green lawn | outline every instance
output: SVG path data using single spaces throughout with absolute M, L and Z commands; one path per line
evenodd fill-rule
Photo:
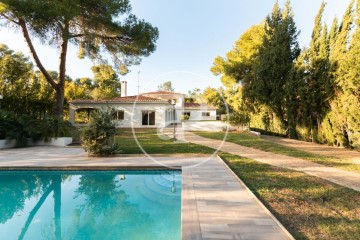
M 256 162 L 256 161 L 228 154 L 222 153 L 220 155 L 230 167 L 245 183 L 292 234 L 297 239 L 360 239 L 360 193 L 355 191 L 303 173 L 284 169 Z
M 285 155 L 295 157 L 314 162 L 328 166 L 339 168 L 344 170 L 351 171 L 356 173 L 360 173 L 360 164 L 355 164 L 345 160 L 333 157 L 328 157 L 320 155 L 307 152 L 290 147 L 285 146 L 265 140 L 261 138 L 251 135 L 247 133 L 237 133 L 229 132 L 227 136 L 226 141 L 238 144 L 243 146 L 255 148 L 261 150 Z M 206 132 L 197 132 L 198 135 L 209 138 L 221 140 L 224 138 L 225 133 L 221 132 L 220 133 Z
M 215 151 L 213 149 L 190 143 L 187 143 L 179 141 L 173 144 L 173 140 L 168 138 L 162 134 L 158 134 L 156 129 L 137 129 L 135 133 L 138 140 L 143 149 L 149 154 L 184 154 L 188 153 L 193 154 L 211 154 Z M 121 153 L 128 154 L 141 154 L 143 153 L 136 142 L 131 129 L 120 129 L 117 131 L 116 142 L 120 145 L 120 149 Z

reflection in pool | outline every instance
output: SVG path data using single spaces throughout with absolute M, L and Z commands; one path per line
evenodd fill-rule
M 0 239 L 96 239 L 177 239 L 181 239 L 181 172 L 177 171 L 48 171 L 0 171 Z

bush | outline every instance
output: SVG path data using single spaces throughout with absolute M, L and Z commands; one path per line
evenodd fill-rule
M 0 140 L 5 139 L 6 137 L 6 128 L 5 128 L 2 126 L 5 121 L 6 121 L 7 117 L 7 115 L 8 113 L 2 110 L 0 110 Z
M 26 147 L 28 142 L 29 134 L 27 131 L 27 123 L 28 121 L 24 118 L 16 118 L 11 114 L 6 112 L 2 112 L 0 122 L 0 127 L 1 137 L 4 139 L 12 140 L 12 139 L 16 140 L 16 144 L 15 147 Z
M 46 142 L 49 142 L 52 138 L 56 138 L 61 137 L 70 136 L 70 134 L 71 124 L 62 120 L 55 116 L 46 115 L 40 120 L 35 120 L 31 122 L 30 120 L 30 124 L 31 128 L 28 129 L 29 136 L 31 137 L 34 142 L 35 142 L 42 139 Z
M 54 138 L 61 137 L 69 135 L 70 124 L 54 116 L 46 115 L 41 119 L 35 119 L 29 116 L 16 116 L 11 113 L 4 111 L 0 111 L 0 139 L 16 140 L 16 147 L 27 147 L 29 138 L 35 142 L 43 138 L 47 142 Z
M 87 126 L 82 129 L 80 137 L 82 144 L 83 149 L 90 155 L 109 155 L 117 153 L 118 147 L 114 141 L 114 137 L 116 133 L 115 123 L 112 120 L 112 116 L 113 110 L 109 109 L 102 109 L 92 113 L 90 121 L 88 126 Z
M 238 129 L 241 127 L 248 126 L 250 121 L 249 115 L 243 112 L 235 112 L 230 114 L 223 119 L 223 121 L 228 123 L 233 126 L 237 127 Z

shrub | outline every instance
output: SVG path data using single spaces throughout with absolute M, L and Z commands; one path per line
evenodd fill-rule
M 16 147 L 27 147 L 29 138 L 35 142 L 43 138 L 45 142 L 49 141 L 53 138 L 61 137 L 69 135 L 70 124 L 54 116 L 49 115 L 45 115 L 42 119 L 35 119 L 29 116 L 16 116 L 11 113 L 4 111 L 0 111 L 0 139 L 16 140 Z
M 250 121 L 250 119 L 248 115 L 246 113 L 242 112 L 235 112 L 228 115 L 228 116 L 223 119 L 223 121 L 228 123 L 233 126 L 237 127 L 238 129 L 241 127 L 248 126 Z
M 26 129 L 27 127 L 27 121 L 26 119 L 22 117 L 20 118 L 16 118 L 12 115 L 8 113 L 3 113 L 1 117 L 0 126 L 0 131 L 3 139 L 13 140 L 12 139 L 16 140 L 16 144 L 15 147 L 27 147 L 29 135 Z
M 116 154 L 118 147 L 114 141 L 114 137 L 116 132 L 115 124 L 112 120 L 112 116 L 113 110 L 109 109 L 102 109 L 92 113 L 89 125 L 83 128 L 80 136 L 82 144 L 83 149 L 90 155 L 107 155 Z
M 6 121 L 7 117 L 7 112 L 6 112 L 2 110 L 0 110 L 0 140 L 3 139 L 7 138 L 6 137 L 6 130 L 3 126 L 3 123 Z
M 29 135 L 32 139 L 35 142 L 42 139 L 46 142 L 49 142 L 52 138 L 56 138 L 61 137 L 70 136 L 70 130 L 71 126 L 69 122 L 66 122 L 62 120 L 55 116 L 47 115 L 46 115 L 40 120 L 34 120 L 29 122 L 29 126 L 28 131 Z

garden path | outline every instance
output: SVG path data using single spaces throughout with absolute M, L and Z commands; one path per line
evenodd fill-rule
M 217 149 L 221 151 L 255 160 L 264 163 L 280 167 L 303 172 L 307 174 L 321 178 L 329 181 L 355 190 L 360 192 L 360 174 L 347 171 L 332 167 L 329 167 L 298 158 L 263 151 L 250 147 L 246 147 L 236 144 L 224 141 L 217 140 L 201 137 L 193 133 L 185 132 L 183 140 L 193 143 Z
M 343 148 L 328 146 L 327 145 L 308 142 L 291 139 L 286 138 L 263 135 L 262 134 L 261 138 L 281 145 L 294 148 L 300 150 L 312 153 L 330 157 L 334 157 L 352 161 L 353 163 L 360 164 L 360 152 L 353 150 Z

